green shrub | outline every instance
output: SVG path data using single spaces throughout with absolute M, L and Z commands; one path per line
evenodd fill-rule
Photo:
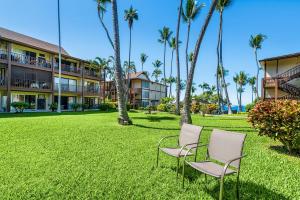
M 12 105 L 11 106 L 15 109 L 16 113 L 23 113 L 24 110 L 30 106 L 26 103 L 24 102 L 14 102 L 10 104 Z
M 195 102 L 191 104 L 190 111 L 195 114 L 200 112 L 200 107 L 199 103 Z
M 258 102 L 255 106 L 249 113 L 248 119 L 251 123 L 253 127 L 259 131 L 259 135 L 263 136 L 264 135 L 272 138 L 281 142 L 287 149 L 290 153 L 294 151 L 300 152 L 300 103 L 295 101 L 287 100 L 282 101 L 266 101 Z
M 200 110 L 203 116 L 205 116 L 205 114 L 211 114 L 216 113 L 218 109 L 218 105 L 216 104 L 200 104 Z
M 161 104 L 172 104 L 174 102 L 174 98 L 172 97 L 167 97 L 163 98 L 160 100 Z
M 53 103 L 49 105 L 49 109 L 53 112 L 55 112 L 57 110 L 58 106 L 58 104 L 57 103 Z
M 81 109 L 81 104 L 77 103 L 73 103 L 72 105 L 71 103 L 71 107 L 74 112 L 77 112 L 80 107 Z
M 157 106 L 157 110 L 161 112 L 167 112 L 167 105 L 162 103 Z
M 112 102 L 108 102 L 106 103 L 101 103 L 99 106 L 99 110 L 102 111 L 115 111 L 117 110 L 116 103 Z

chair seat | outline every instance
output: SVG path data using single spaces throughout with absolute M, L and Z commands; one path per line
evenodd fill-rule
M 218 164 L 210 161 L 204 161 L 202 162 L 188 162 L 189 165 L 197 170 L 209 175 L 213 176 L 217 178 L 220 178 L 222 174 L 224 167 L 224 166 Z M 227 175 L 232 174 L 237 172 L 231 169 L 227 168 L 225 175 Z
M 169 155 L 175 157 L 184 157 L 187 152 L 187 151 L 183 149 L 181 152 L 180 152 L 181 148 L 160 148 L 160 150 Z M 193 153 L 190 152 L 186 155 L 190 156 L 194 154 Z M 180 153 L 180 156 L 179 154 Z

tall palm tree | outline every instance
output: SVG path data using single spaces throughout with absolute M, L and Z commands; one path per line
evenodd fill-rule
M 250 45 L 250 47 L 252 47 L 254 51 L 257 66 L 256 83 L 256 90 L 255 94 L 256 98 L 259 98 L 258 89 L 259 71 L 260 73 L 261 68 L 258 59 L 257 50 L 261 49 L 262 48 L 262 44 L 267 37 L 266 35 L 260 34 L 254 35 L 256 36 L 251 35 L 249 43 Z
M 189 48 L 189 43 L 190 37 L 191 23 L 199 16 L 200 12 L 200 10 L 206 5 L 202 3 L 199 6 L 196 0 L 187 0 L 184 8 L 182 11 L 182 17 L 184 22 L 187 23 L 187 36 L 185 53 L 186 57 L 186 75 L 188 78 L 189 68 L 189 54 L 188 56 Z
M 124 84 L 124 80 L 122 75 L 122 71 L 120 55 L 120 47 L 119 28 L 118 15 L 117 0 L 111 0 L 112 8 L 113 29 L 114 35 L 114 55 L 115 61 L 114 59 L 115 69 L 115 80 L 118 97 L 118 106 L 119 116 L 118 120 L 119 124 L 124 125 L 132 124 L 132 122 L 128 115 L 125 96 Z
M 256 82 L 256 78 L 254 75 L 252 78 L 251 76 L 248 80 L 249 85 L 251 86 L 252 94 L 252 104 L 254 101 L 254 94 L 256 91 L 256 87 L 255 86 Z
M 137 72 L 135 63 L 133 61 L 129 64 L 131 65 L 129 65 L 128 61 L 125 61 L 123 65 L 123 68 L 126 75 L 127 76 L 131 73 L 135 73 Z
M 127 10 L 125 10 L 124 19 L 128 22 L 129 30 L 129 48 L 128 63 L 130 63 L 130 64 L 129 68 L 131 65 L 131 58 L 132 40 L 132 32 L 133 24 L 135 20 L 138 20 L 138 13 L 136 9 L 135 10 L 132 6 Z M 127 78 L 127 82 L 126 99 L 126 103 L 128 100 L 128 95 L 130 88 L 130 81 L 129 71 L 128 69 Z
M 96 57 L 94 61 L 94 62 L 99 70 L 100 70 L 100 75 L 102 71 L 103 72 L 103 76 L 104 80 L 103 85 L 104 85 L 103 92 L 103 101 L 105 104 L 106 94 L 105 92 L 106 88 L 106 79 L 107 73 L 111 60 L 109 59 L 106 60 L 105 58 Z
M 57 112 L 60 113 L 61 113 L 61 65 L 62 55 L 61 38 L 61 28 L 60 23 L 61 25 L 60 16 L 60 0 L 58 0 L 57 4 L 58 6 L 58 28 L 59 44 L 59 75 L 58 92 L 58 103 Z
M 173 65 L 174 53 L 176 50 L 177 46 L 176 42 L 176 38 L 174 37 L 172 37 L 169 44 L 171 49 L 171 66 L 169 79 L 171 80 L 170 83 L 169 94 L 170 92 L 169 96 L 171 97 L 172 96 L 171 92 L 172 94 L 172 87 L 173 83 L 177 82 L 172 79 L 174 79 L 173 74 Z M 178 41 L 178 44 L 182 43 L 180 42 L 182 41 Z
M 205 35 L 206 31 L 211 19 L 216 7 L 217 1 L 219 0 L 213 0 L 203 26 L 202 27 L 198 37 L 193 55 L 193 59 L 190 70 L 189 71 L 189 76 L 188 76 L 186 88 L 184 102 L 183 111 L 181 120 L 181 124 L 184 123 L 186 123 L 191 124 L 192 122 L 190 111 L 190 102 L 191 92 L 194 75 L 195 70 L 199 53 L 202 42 Z
M 198 88 L 199 86 L 202 90 L 202 94 L 203 92 L 204 94 L 205 90 L 209 90 L 210 88 L 209 84 L 204 82 L 203 83 L 198 85 Z
M 225 9 L 231 5 L 232 1 L 230 0 L 219 0 L 217 4 L 216 8 L 219 13 L 220 18 L 219 21 L 219 25 L 218 44 L 217 48 L 218 60 L 218 66 L 216 67 L 220 68 L 221 72 L 221 76 L 220 78 L 224 87 L 225 94 L 228 108 L 228 114 L 232 114 L 231 105 L 231 103 L 229 97 L 228 90 L 226 82 L 224 75 L 223 54 L 223 13 Z
M 143 53 L 140 55 L 140 59 L 142 67 L 142 71 L 143 73 L 144 69 L 143 67 L 145 62 L 147 61 L 148 57 L 145 53 Z
M 234 84 L 235 82 L 236 92 L 238 105 L 240 105 L 239 92 L 238 88 L 239 89 L 238 85 L 239 75 L 240 74 L 236 74 L 233 78 Z
M 247 84 L 248 78 L 247 74 L 245 72 L 241 71 L 240 73 L 239 71 L 238 78 L 238 83 L 239 87 L 238 91 L 239 93 L 239 110 L 241 113 L 242 109 L 242 94 L 244 91 L 244 86 Z
M 164 69 L 163 67 L 164 81 L 164 85 L 166 85 L 166 51 L 167 43 L 171 42 L 170 41 L 171 36 L 173 32 L 167 27 L 163 27 L 163 29 L 161 30 L 159 30 L 160 36 L 161 37 L 157 40 L 164 45 L 164 58 L 163 65 Z M 166 96 L 167 94 L 167 86 L 165 90 Z
M 112 38 L 109 32 L 107 27 L 104 22 L 104 14 L 106 13 L 107 9 L 107 4 L 111 3 L 111 0 L 96 0 L 97 5 L 98 17 L 102 27 L 103 27 L 104 30 L 109 41 L 109 42 L 113 49 L 114 49 L 114 46 Z
M 159 82 L 159 77 L 161 76 L 162 72 L 160 68 L 163 63 L 161 61 L 157 60 L 156 61 L 152 63 L 154 68 L 154 70 L 152 74 L 152 77 L 155 77 L 155 81 L 158 82 Z M 163 81 L 166 82 L 166 80 Z
M 180 101 L 181 85 L 181 81 L 182 83 L 180 76 L 180 60 L 179 49 L 179 45 L 176 45 L 176 58 L 177 70 L 176 87 L 176 106 L 175 113 L 176 115 L 180 115 Z M 177 23 L 176 34 L 175 41 L 176 39 L 176 44 L 179 44 L 180 31 L 181 17 L 183 2 L 183 0 L 180 0 L 180 2 L 178 12 Z

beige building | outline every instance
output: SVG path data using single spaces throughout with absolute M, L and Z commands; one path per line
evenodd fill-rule
M 259 61 L 261 65 L 264 70 L 264 77 L 262 80 L 262 99 L 295 99 L 300 100 L 300 53 L 293 53 L 295 54 L 290 54 L 276 57 L 268 58 Z

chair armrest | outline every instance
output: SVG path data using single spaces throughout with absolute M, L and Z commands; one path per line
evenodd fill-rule
M 170 138 L 179 137 L 178 135 L 169 135 L 171 136 L 166 136 L 160 139 L 159 143 L 158 144 L 158 148 L 159 148 L 162 142 L 166 139 Z
M 186 160 L 186 158 L 190 151 L 193 149 L 200 147 L 205 147 L 203 146 L 207 147 L 209 145 L 207 144 L 202 144 L 198 145 L 194 147 L 189 148 L 184 157 L 184 163 Z M 198 143 L 197 142 L 197 144 L 198 144 Z
M 230 160 L 226 162 L 222 173 L 222 176 L 223 178 L 230 164 L 235 161 L 240 160 L 247 155 L 243 155 L 241 156 L 240 156 L 236 158 Z
M 181 148 L 178 154 L 178 156 L 180 156 L 182 151 L 183 151 L 183 148 L 184 150 L 187 146 L 192 145 L 198 144 L 197 145 L 200 143 L 189 143 L 191 144 L 186 144 L 183 146 Z M 191 147 L 190 149 L 192 149 Z

